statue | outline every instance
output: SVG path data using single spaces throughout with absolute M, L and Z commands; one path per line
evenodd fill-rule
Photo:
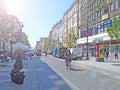
M 14 67 L 11 71 L 10 76 L 11 74 L 11 81 L 12 81 L 18 84 L 23 84 L 24 78 L 25 78 L 24 71 L 21 71 L 23 67 L 23 56 L 22 58 L 23 54 L 23 51 L 22 50 L 18 50 L 17 53 L 16 58 L 16 62 L 14 63 Z

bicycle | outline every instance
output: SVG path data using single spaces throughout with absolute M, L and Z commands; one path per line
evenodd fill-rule
M 71 60 L 67 59 L 65 59 L 66 69 L 70 68 L 68 69 L 71 70 Z

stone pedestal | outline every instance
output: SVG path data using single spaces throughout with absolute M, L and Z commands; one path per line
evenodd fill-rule
M 25 76 L 24 74 L 23 76 L 24 72 L 18 72 L 16 73 L 10 73 L 11 79 L 11 81 L 17 84 L 23 84 Z

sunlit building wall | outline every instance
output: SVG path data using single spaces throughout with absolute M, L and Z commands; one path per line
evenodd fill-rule
M 108 26 L 112 25 L 112 18 L 114 17 L 119 18 L 120 16 L 120 0 L 81 0 L 79 1 L 80 13 L 79 17 L 80 25 L 79 23 L 80 28 L 79 35 L 80 33 L 79 40 L 78 38 L 77 43 L 84 49 L 86 49 L 86 45 L 87 41 L 86 39 L 87 35 L 88 35 L 89 50 L 89 54 L 95 50 L 94 46 L 94 42 L 99 39 L 100 40 L 102 40 L 104 45 L 107 47 L 105 48 L 109 48 L 110 53 L 114 54 L 115 47 L 118 46 L 119 52 L 120 50 L 120 44 L 115 41 L 117 40 L 110 40 L 110 37 L 108 36 L 107 29 Z M 87 32 L 87 28 L 88 28 L 88 32 Z M 86 32 L 87 34 L 86 36 Z
M 61 47 L 58 44 L 60 44 L 62 47 L 64 43 L 64 34 L 65 32 L 64 32 L 64 21 L 63 20 L 61 20 L 55 24 L 52 28 L 52 29 L 51 29 L 49 37 L 50 37 L 50 41 L 52 44 L 53 45 L 53 48 L 57 46 L 57 47 Z M 57 44 L 57 45 L 54 44 Z M 58 45 L 58 46 L 57 45 Z
M 78 0 L 75 0 L 73 3 L 64 14 L 64 23 L 65 37 L 65 43 L 67 47 L 68 45 L 67 44 L 68 40 L 67 42 L 68 35 L 72 29 L 73 31 L 74 29 L 74 33 L 76 36 L 77 39 L 78 37 L 78 22 L 79 24 L 78 19 Z
M 38 42 L 39 46 L 38 44 L 39 48 L 38 46 L 39 49 L 37 50 L 41 50 L 43 52 L 46 50 L 48 50 L 49 38 L 47 37 L 41 37 L 39 43 Z

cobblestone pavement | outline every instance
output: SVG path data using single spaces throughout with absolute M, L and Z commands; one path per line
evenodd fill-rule
M 93 67 L 93 66 L 82 63 L 80 63 L 81 61 L 78 63 L 77 61 L 74 61 L 70 64 L 72 64 L 72 70 L 67 70 L 65 69 L 64 60 L 49 56 L 45 57 L 46 56 L 42 56 L 41 59 L 43 61 L 46 63 L 55 71 L 69 84 L 74 87 L 76 87 L 76 90 L 120 90 L 120 79 L 114 78 L 115 77 L 110 75 L 118 75 L 116 76 L 120 77 L 120 74 L 116 72 L 114 72 L 114 70 L 118 70 L 114 68 L 112 73 L 112 70 L 103 69 L 105 68 L 105 67 L 101 69 L 102 68 L 97 68 L 99 67 L 99 64 L 101 63 L 96 64 L 98 65 L 98 67 L 97 66 Z M 100 65 L 101 66 L 104 64 Z M 106 63 L 105 65 L 107 65 Z
M 68 86 L 64 80 L 46 64 L 43 62 L 38 58 L 34 58 L 33 60 L 28 60 L 24 61 L 24 67 L 23 71 L 25 72 L 25 77 L 24 84 L 20 85 L 16 84 L 12 82 L 11 83 L 9 72 L 10 74 L 10 72 L 12 68 L 13 63 L 11 63 L 6 67 L 0 69 L 0 88 L 1 88 L 0 90 L 76 90 L 75 88 Z

